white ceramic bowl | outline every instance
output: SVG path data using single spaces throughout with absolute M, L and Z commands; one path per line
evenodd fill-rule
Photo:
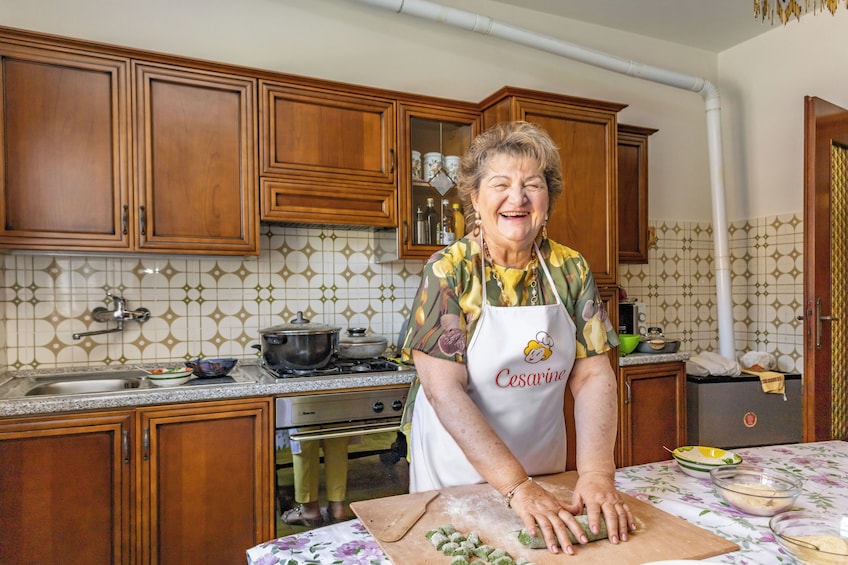
M 674 449 L 672 454 L 681 471 L 690 476 L 701 479 L 710 479 L 709 473 L 712 469 L 728 465 L 737 465 L 742 463 L 742 457 L 732 452 L 723 449 L 706 446 L 684 446 Z
M 848 516 L 837 513 L 826 515 L 813 512 L 797 511 L 776 514 L 769 522 L 769 527 L 778 543 L 797 561 L 805 565 L 843 565 L 848 562 Z
M 732 465 L 710 470 L 710 478 L 722 498 L 731 506 L 747 514 L 758 516 L 772 516 L 790 509 L 801 492 L 802 480 L 794 474 L 774 469 L 770 469 L 755 465 Z
M 192 368 L 181 367 L 179 368 L 164 368 L 147 371 L 149 375 L 148 378 L 153 386 L 164 387 L 170 387 L 182 385 L 192 378 Z

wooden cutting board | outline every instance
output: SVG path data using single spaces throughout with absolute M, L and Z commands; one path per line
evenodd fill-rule
M 529 549 L 517 542 L 516 535 L 523 524 L 514 511 L 504 506 L 498 493 L 487 484 L 447 488 L 439 491 L 440 495 L 428 503 L 425 513 L 400 540 L 391 543 L 380 541 L 380 534 L 416 501 L 417 494 L 396 496 L 351 503 L 351 507 L 394 564 L 407 565 L 422 563 L 449 564 L 451 559 L 435 549 L 425 535 L 430 530 L 445 524 L 451 524 L 464 535 L 476 531 L 482 542 L 507 551 L 514 558 L 523 557 L 539 565 L 562 565 L 564 556 L 552 554 L 544 549 Z M 630 496 L 624 495 L 630 508 L 642 523 L 642 530 L 631 535 L 629 541 L 614 545 L 605 540 L 575 546 L 574 563 L 636 565 L 654 561 L 676 559 L 702 559 L 738 550 L 739 546 L 706 530 Z M 569 500 L 577 477 L 574 471 L 534 479 L 564 500 Z

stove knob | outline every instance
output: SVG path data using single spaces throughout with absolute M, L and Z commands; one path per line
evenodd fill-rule
M 394 400 L 392 404 L 392 409 L 395 411 L 399 411 L 403 409 L 404 403 L 400 400 Z
M 384 407 L 384 405 L 382 401 L 378 401 L 373 404 L 372 408 L 374 412 L 379 413 L 383 411 Z

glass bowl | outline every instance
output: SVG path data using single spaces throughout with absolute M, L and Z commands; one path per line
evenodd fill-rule
M 843 565 L 848 562 L 848 515 L 836 513 L 829 515 L 803 511 L 790 511 L 775 515 L 769 522 L 769 527 L 778 543 L 797 561 L 805 565 Z
M 801 492 L 802 480 L 797 476 L 791 473 L 754 465 L 732 465 L 710 470 L 710 478 L 721 496 L 728 504 L 744 513 L 757 516 L 772 516 L 790 509 Z

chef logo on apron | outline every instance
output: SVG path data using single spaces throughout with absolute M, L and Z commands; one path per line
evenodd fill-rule
M 544 331 L 537 332 L 536 339 L 529 340 L 524 350 L 524 358 L 527 363 L 534 364 L 548 359 L 553 352 L 554 341 L 550 335 Z

